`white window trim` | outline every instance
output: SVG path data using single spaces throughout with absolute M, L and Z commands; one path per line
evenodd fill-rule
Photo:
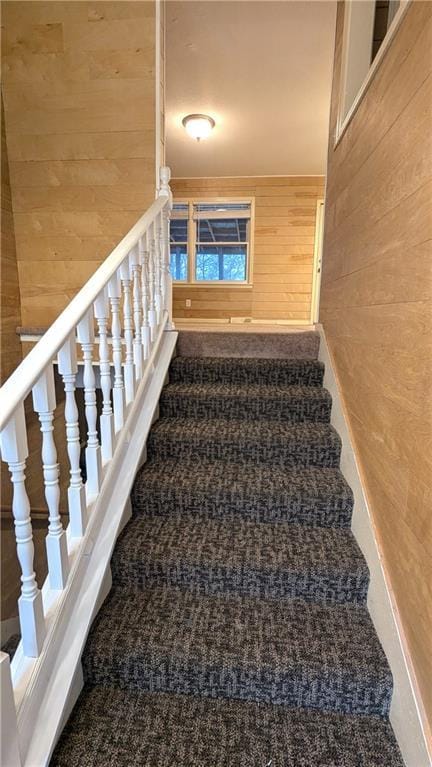
M 348 47 L 350 24 L 350 18 L 352 5 L 351 0 L 346 0 L 344 12 L 342 52 L 341 74 L 339 91 L 338 108 L 338 112 L 335 135 L 334 148 L 336 147 L 344 134 L 359 106 L 373 79 L 402 21 L 408 8 L 413 0 L 400 0 L 400 6 L 394 17 L 381 45 L 353 102 L 345 117 L 343 117 L 343 95 L 345 91 L 346 84 L 348 57 L 349 52 Z
M 173 280 L 173 288 L 210 288 L 249 289 L 253 287 L 253 266 L 254 244 L 255 214 L 255 198 L 230 196 L 218 197 L 195 196 L 189 197 L 180 197 L 174 196 L 174 204 L 188 203 L 189 208 L 188 215 L 188 220 L 193 221 L 193 205 L 200 203 L 250 203 L 250 216 L 235 216 L 239 217 L 250 218 L 250 226 L 249 241 L 247 245 L 247 279 L 243 281 L 230 281 L 224 280 L 204 281 L 195 279 L 195 259 L 196 253 L 195 226 L 188 226 L 188 241 L 187 245 L 189 281 L 179 281 Z M 219 219 L 223 216 L 211 213 L 210 217 Z M 215 243 L 221 245 L 226 244 L 233 245 L 237 243 Z M 227 218 L 232 217 L 228 213 Z

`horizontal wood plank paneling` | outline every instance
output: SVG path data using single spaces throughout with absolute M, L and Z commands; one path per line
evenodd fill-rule
M 94 270 L 154 199 L 156 154 L 156 84 L 156 21 L 154 0 L 143 2 L 22 2 L 13 0 L 4 4 L 2 24 L 3 88 L 19 272 L 21 279 L 22 324 L 31 326 L 51 323 Z
M 426 714 L 432 722 L 432 550 L 431 486 L 432 468 L 432 137 L 432 4 L 417 2 L 411 4 L 394 39 L 342 139 L 335 149 L 330 142 L 320 314 L 338 373 L 386 569 L 393 589 Z M 334 136 L 339 84 L 343 5 L 339 10 L 330 136 Z
M 21 343 L 16 333 L 16 327 L 21 324 L 21 314 L 19 284 L 14 227 L 9 176 L 8 159 L 5 132 L 3 101 L 1 99 L 1 257 L 0 328 L 1 332 L 0 351 L 0 384 L 5 381 L 21 361 L 22 357 Z M 2 463 L 2 470 L 6 467 Z
M 254 257 L 253 262 L 253 287 L 248 289 L 174 287 L 174 315 L 179 318 L 224 318 L 244 316 L 260 319 L 310 320 L 315 227 L 317 200 L 323 197 L 324 178 L 320 177 L 272 177 L 234 178 L 184 179 L 174 179 L 172 185 L 174 197 L 200 196 L 204 199 L 211 197 L 255 197 Z M 186 308 L 185 302 L 188 297 L 192 303 L 191 308 Z

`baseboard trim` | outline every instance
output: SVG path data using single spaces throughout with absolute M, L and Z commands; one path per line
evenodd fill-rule
M 390 721 L 407 767 L 432 767 L 432 755 L 428 747 L 427 724 L 423 716 L 420 696 L 412 670 L 400 618 L 386 571 L 383 564 L 382 554 L 374 529 L 374 525 L 353 446 L 347 413 L 332 356 L 329 350 L 322 324 L 316 326 L 320 336 L 319 360 L 325 364 L 324 386 L 332 396 L 332 423 L 342 439 L 341 469 L 354 494 L 354 507 L 352 523 L 352 531 L 366 559 L 370 572 L 370 582 L 367 605 L 374 625 L 392 671 L 394 686 L 390 715 Z

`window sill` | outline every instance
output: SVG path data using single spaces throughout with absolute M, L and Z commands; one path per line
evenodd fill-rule
M 173 288 L 184 288 L 193 289 L 210 288 L 226 288 L 233 289 L 231 288 L 242 289 L 252 289 L 254 284 L 250 283 L 244 283 L 223 281 L 215 282 L 217 281 L 205 282 L 203 281 L 191 283 L 173 281 Z

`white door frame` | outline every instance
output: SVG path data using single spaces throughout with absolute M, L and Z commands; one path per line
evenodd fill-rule
M 319 322 L 319 308 L 322 264 L 323 233 L 324 215 L 324 198 L 317 199 L 315 228 L 314 247 L 313 278 L 312 283 L 311 314 L 310 322 L 314 324 Z

